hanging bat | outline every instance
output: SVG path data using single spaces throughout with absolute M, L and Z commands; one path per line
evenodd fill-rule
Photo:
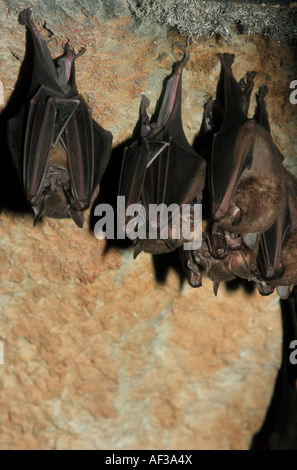
M 66 43 L 63 55 L 53 60 L 45 42 L 31 19 L 32 8 L 20 12 L 19 23 L 27 27 L 27 47 L 33 47 L 33 64 L 29 89 L 17 114 L 7 122 L 7 131 L 8 141 L 13 160 L 23 184 L 26 199 L 34 212 L 34 226 L 42 215 L 55 218 L 72 218 L 79 227 L 83 226 L 84 212 L 90 205 L 92 196 L 97 189 L 110 157 L 112 138 L 111 133 L 105 130 L 92 119 L 92 114 L 84 99 L 78 92 L 75 81 L 75 59 L 84 53 L 84 48 L 76 55 Z
M 254 263 L 256 258 L 256 246 L 248 247 L 244 245 L 241 237 L 235 233 L 224 230 L 217 223 L 210 221 L 211 215 L 209 197 L 208 183 L 203 193 L 203 244 L 198 250 L 185 252 L 180 248 L 180 258 L 189 283 L 193 287 L 200 287 L 202 283 L 202 276 L 201 271 L 205 271 L 208 276 L 213 280 L 215 295 L 221 281 L 228 281 L 238 276 L 248 279 L 251 274 L 250 264 Z M 225 110 L 225 69 L 222 65 L 218 82 L 215 100 L 209 99 L 204 107 L 203 117 L 199 133 L 195 141 L 195 149 L 210 163 L 211 151 L 215 135 L 223 125 Z M 238 94 L 240 98 L 240 105 L 245 115 L 248 111 L 251 93 L 253 88 L 255 72 L 248 72 L 245 78 L 241 78 L 238 88 Z M 223 54 L 224 60 L 232 65 L 235 56 L 229 54 Z
M 138 140 L 125 149 L 121 173 L 119 194 L 124 195 L 126 199 L 126 208 L 132 204 L 141 203 L 145 210 L 144 220 L 145 232 L 142 238 L 137 240 L 134 256 L 138 255 L 141 250 L 153 254 L 164 253 L 172 251 L 182 244 L 184 240 L 174 222 L 175 216 L 179 217 L 181 204 L 189 204 L 199 199 L 204 186 L 206 162 L 194 151 L 188 142 L 183 130 L 181 116 L 181 78 L 183 69 L 188 57 L 184 57 L 180 62 L 175 65 L 174 72 L 167 81 L 156 122 L 150 122 L 147 112 L 149 100 L 143 95 L 140 108 L 140 135 Z M 159 205 L 164 204 L 168 208 L 171 204 L 175 204 L 175 213 L 169 214 L 168 224 L 163 226 L 158 214 L 152 215 L 150 208 L 152 204 Z M 157 231 L 155 239 L 149 238 L 149 232 L 152 228 Z M 125 222 L 127 228 L 131 217 L 127 216 Z
M 296 364 L 292 363 L 296 358 L 294 342 L 297 342 L 297 287 L 295 286 L 288 300 L 281 300 L 281 309 L 283 333 L 282 354 L 282 359 L 281 366 L 278 373 L 272 398 L 263 424 L 261 429 L 253 438 L 251 446 L 251 450 L 297 450 L 297 391 L 296 387 L 297 373 Z
M 248 119 L 244 111 L 244 94 L 240 86 L 234 78 L 231 67 L 234 56 L 229 54 L 219 54 L 224 73 L 224 86 L 225 94 L 224 117 L 221 130 L 214 137 L 209 173 L 211 206 L 212 219 L 224 230 L 244 235 L 257 232 L 264 232 L 273 224 L 283 207 L 283 197 L 285 193 L 285 172 L 282 163 L 283 157 L 275 145 L 269 133 L 252 119 Z
M 291 199 L 296 190 L 295 177 L 284 168 L 285 184 L 284 192 L 282 196 L 282 206 L 280 212 L 278 213 L 274 222 L 266 231 L 259 234 L 259 247 L 257 259 L 257 267 L 260 273 L 260 277 L 265 281 L 280 279 L 284 273 L 285 267 L 282 258 L 282 252 L 288 231 L 291 226 L 291 217 L 289 199 Z M 265 85 L 261 85 L 259 91 L 256 95 L 257 103 L 254 120 L 266 130 L 270 135 L 270 128 L 268 116 L 265 103 L 265 97 L 268 91 Z M 277 289 L 282 297 L 288 295 L 289 291 L 286 293 L 284 289 Z M 291 200 L 292 211 L 294 205 Z

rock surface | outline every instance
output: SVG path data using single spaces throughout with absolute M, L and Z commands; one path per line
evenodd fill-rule
M 0 338 L 4 346 L 4 364 L 0 366 L 0 449 L 248 449 L 253 435 L 261 425 L 270 400 L 280 358 L 281 334 L 278 296 L 262 297 L 255 291 L 249 292 L 241 285 L 232 288 L 222 285 L 216 298 L 213 294 L 211 282 L 205 278 L 202 288 L 195 290 L 181 282 L 181 275 L 170 255 L 154 259 L 143 253 L 134 262 L 131 247 L 115 243 L 106 249 L 105 242 L 96 239 L 87 220 L 83 229 L 79 229 L 69 220 L 45 219 L 34 228 L 31 213 L 21 213 L 3 207 L 0 220 Z M 297 79 L 296 60 L 291 46 L 271 42 L 263 38 L 235 34 L 233 42 L 228 45 L 222 38 L 187 43 L 187 38 L 154 24 L 136 24 L 125 1 L 95 1 L 44 2 L 33 0 L 34 18 L 54 57 L 59 55 L 66 40 L 76 49 L 86 45 L 87 51 L 76 63 L 77 86 L 92 108 L 94 118 L 114 135 L 114 149 L 130 137 L 137 121 L 141 92 L 149 97 L 153 111 L 164 77 L 170 73 L 173 62 L 181 57 L 186 47 L 190 58 L 183 75 L 183 122 L 187 138 L 192 142 L 200 127 L 203 105 L 209 96 L 214 96 L 220 68 L 216 54 L 223 51 L 236 53 L 234 72 L 238 79 L 248 70 L 256 70 L 256 86 L 264 82 L 269 88 L 267 103 L 273 138 L 285 156 L 285 165 L 296 173 L 296 106 L 289 103 L 290 81 Z M 28 6 L 24 1 L 1 1 L 0 18 L 0 79 L 3 83 L 5 104 L 13 90 L 25 49 L 25 30 L 17 23 L 18 13 Z M 102 200 L 117 188 L 117 175 L 109 169 L 102 184 Z M 122 155 L 115 150 L 114 159 L 119 164 Z M 256 102 L 253 97 L 251 108 L 251 116 Z

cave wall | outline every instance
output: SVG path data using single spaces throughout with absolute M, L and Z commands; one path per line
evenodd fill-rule
M 1 204 L 0 231 L 0 339 L 3 343 L 4 364 L 0 365 L 0 449 L 248 449 L 253 435 L 261 426 L 272 394 L 275 377 L 280 363 L 281 329 L 278 296 L 261 297 L 256 290 L 248 289 L 245 284 L 221 285 L 217 297 L 213 294 L 211 281 L 205 278 L 200 289 L 192 289 L 184 282 L 175 257 L 161 256 L 155 259 L 143 252 L 134 262 L 132 246 L 96 240 L 93 233 L 92 210 L 81 230 L 70 220 L 44 219 L 34 228 L 32 214 L 6 202 L 16 191 L 8 180 Z M 206 40 L 192 40 L 153 22 L 136 23 L 125 1 L 33 1 L 28 5 L 22 1 L 0 0 L 0 77 L 4 91 L 4 107 L 13 91 L 25 50 L 25 30 L 18 22 L 19 11 L 33 5 L 35 22 L 47 41 L 53 56 L 59 55 L 66 40 L 78 51 L 84 45 L 88 50 L 76 63 L 76 76 L 79 90 L 93 110 L 93 117 L 105 128 L 113 133 L 114 161 L 118 166 L 122 155 L 117 149 L 132 133 L 137 121 L 141 92 L 149 97 L 153 111 L 165 77 L 171 72 L 173 62 L 180 59 L 186 46 L 190 59 L 183 73 L 182 115 L 185 132 L 191 144 L 200 127 L 203 105 L 210 96 L 214 96 L 220 68 L 217 52 L 234 52 L 236 57 L 233 69 L 238 80 L 248 70 L 256 70 L 255 89 L 264 82 L 270 90 L 266 100 L 274 140 L 285 157 L 285 165 L 296 174 L 296 107 L 289 102 L 289 83 L 297 78 L 296 59 L 292 45 L 234 32 L 231 43 L 214 36 Z M 117 188 L 117 173 L 110 167 L 102 184 L 101 201 L 108 200 L 109 194 Z M 253 96 L 250 110 L 253 115 L 255 100 Z

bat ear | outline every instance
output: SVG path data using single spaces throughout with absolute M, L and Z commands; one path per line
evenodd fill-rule
M 220 281 L 215 281 L 214 279 L 213 284 L 213 291 L 215 296 L 217 296 L 218 289 L 220 284 Z
M 84 213 L 81 211 L 76 210 L 74 209 L 69 205 L 67 209 L 68 214 L 71 219 L 72 219 L 79 228 L 82 228 L 84 223 Z
M 137 243 L 135 247 L 133 255 L 133 259 L 136 259 L 139 254 L 141 253 L 142 249 L 141 244 L 139 243 Z
M 32 206 L 34 213 L 34 219 L 33 226 L 36 226 L 37 222 L 39 221 L 43 214 L 45 210 L 45 205 L 43 200 L 42 203 L 38 206 Z

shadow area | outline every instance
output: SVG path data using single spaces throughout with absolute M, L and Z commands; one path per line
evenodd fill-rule
M 19 171 L 22 171 L 23 164 L 22 159 L 22 148 L 24 144 L 23 140 L 25 135 L 24 129 L 26 124 L 24 118 L 22 121 L 20 111 L 25 108 L 28 96 L 32 75 L 34 49 L 32 39 L 27 32 L 25 56 L 21 65 L 16 84 L 7 104 L 0 114 L 0 122 L 1 156 L 0 187 L 0 208 L 20 214 L 30 213 L 31 211 L 25 200 L 24 191 L 18 173 L 11 156 L 11 152 L 9 148 L 7 133 L 7 121 L 18 116 L 18 126 L 16 126 L 15 135 L 10 136 L 15 146 L 20 142 L 21 147 L 15 147 L 14 152 L 19 155 L 19 160 L 17 164 L 19 167 Z M 20 135 L 24 137 L 21 140 Z
M 100 184 L 100 191 L 92 206 L 90 214 L 90 221 L 89 230 L 93 232 L 96 230 L 96 225 L 98 221 L 98 218 L 95 214 L 95 209 L 100 205 L 107 205 L 111 207 L 113 211 L 113 216 L 114 238 L 106 238 L 106 244 L 104 254 L 106 254 L 110 249 L 115 248 L 125 249 L 133 247 L 133 243 L 128 237 L 120 238 L 117 228 L 117 222 L 120 215 L 118 212 L 117 201 L 118 201 L 120 178 L 122 165 L 125 148 L 129 147 L 136 139 L 132 136 L 112 149 L 111 156 L 108 164 Z M 106 225 L 101 228 L 106 232 Z
M 277 377 L 271 401 L 263 424 L 261 428 L 253 437 L 250 450 L 297 450 L 297 392 L 296 388 L 297 370 L 297 286 L 294 286 L 293 290 L 287 300 L 280 300 L 283 333 L 282 354 L 282 362 Z

